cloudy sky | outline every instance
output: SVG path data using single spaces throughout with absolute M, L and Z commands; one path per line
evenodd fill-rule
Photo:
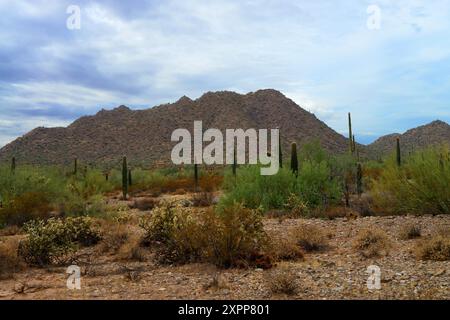
M 51 127 L 67 125 L 80 116 L 95 113 L 102 108 L 109 109 L 122 104 L 138 109 L 175 101 L 183 94 L 195 99 L 206 91 L 229 90 L 245 93 L 264 88 L 275 88 L 343 134 L 346 130 L 346 112 L 353 112 L 355 130 L 361 142 L 370 142 L 380 135 L 397 132 L 438 119 L 450 122 L 450 0 L 419 1 L 415 0 L 315 0 L 176 0 L 152 1 L 0 0 L 0 147 L 37 126 Z M 67 29 L 67 9 L 71 4 L 80 7 L 80 29 Z M 376 4 L 380 15 L 378 20 L 374 11 L 367 8 Z

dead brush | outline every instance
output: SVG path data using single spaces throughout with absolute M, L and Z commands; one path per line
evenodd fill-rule
M 312 225 L 302 224 L 291 231 L 290 237 L 294 239 L 298 246 L 307 252 L 321 251 L 327 248 L 328 244 L 328 240 L 326 235 L 321 229 L 317 227 Z
M 415 253 L 417 258 L 421 260 L 442 261 L 446 261 L 450 260 L 450 237 L 437 234 L 430 238 L 422 241 L 417 244 L 415 248 Z
M 15 272 L 20 271 L 23 267 L 23 263 L 17 253 L 18 252 L 19 242 L 17 239 L 9 239 L 3 242 L 0 242 L 0 279 L 5 278 L 10 278 Z
M 385 232 L 381 230 L 363 229 L 358 234 L 353 242 L 354 249 L 358 251 L 363 257 L 368 258 L 377 257 L 383 255 L 387 255 L 392 245 L 390 240 Z
M 408 224 L 401 227 L 399 235 L 400 239 L 404 240 L 408 240 L 417 238 L 421 237 L 421 229 L 419 225 L 413 224 Z
M 291 237 L 286 238 L 271 238 L 270 252 L 271 256 L 277 261 L 296 261 L 304 259 L 304 253 L 297 243 L 295 238 Z
M 201 192 L 195 194 L 192 199 L 192 203 L 194 207 L 208 207 L 214 204 L 214 194 L 211 192 Z
M 140 199 L 135 199 L 133 203 L 130 206 L 131 209 L 137 209 L 141 211 L 149 211 L 158 206 L 158 201 L 152 198 L 138 198 Z
M 291 296 L 298 294 L 299 287 L 296 274 L 291 270 L 286 267 L 283 267 L 277 270 L 274 270 L 268 274 L 265 278 L 270 291 L 273 294 L 283 294 Z

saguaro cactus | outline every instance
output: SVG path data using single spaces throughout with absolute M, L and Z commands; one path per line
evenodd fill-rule
M 356 141 L 355 136 L 353 133 L 352 140 L 352 153 L 355 153 L 356 151 Z
M 359 197 L 360 197 L 363 191 L 362 186 L 362 178 L 363 176 L 362 167 L 361 163 L 358 163 L 357 166 L 357 185 L 356 183 L 357 193 Z
M 125 156 L 123 157 L 122 168 L 122 186 L 123 198 L 124 200 L 127 199 L 128 189 L 128 174 L 127 161 L 127 157 Z
M 132 184 L 132 171 L 130 168 L 128 171 L 128 185 L 131 186 Z
M 12 174 L 15 174 L 16 166 L 16 161 L 15 157 L 13 157 L 11 163 L 11 170 Z
M 78 159 L 76 158 L 74 158 L 74 169 L 73 174 L 76 175 L 77 175 L 78 163 Z
M 279 138 L 278 142 L 279 146 L 279 168 L 282 168 L 283 166 L 282 149 L 281 139 L 281 135 L 279 132 Z
M 352 125 L 351 114 L 349 111 L 348 115 L 348 119 L 349 135 L 349 151 L 352 155 L 353 151 L 353 140 Z
M 234 145 L 233 156 L 232 172 L 234 176 L 236 176 L 237 166 L 237 156 L 236 145 Z
M 298 175 L 298 164 L 297 151 L 297 147 L 295 141 L 291 146 L 291 168 L 292 172 L 296 175 Z
M 400 140 L 398 137 L 396 140 L 396 157 L 397 165 L 400 166 L 401 166 L 401 155 Z

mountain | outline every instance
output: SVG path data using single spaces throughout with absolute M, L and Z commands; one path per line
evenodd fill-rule
M 82 162 L 92 164 L 117 165 L 123 155 L 127 155 L 132 164 L 149 166 L 160 162 L 169 163 L 171 150 L 176 143 L 170 141 L 173 130 L 180 128 L 185 128 L 192 132 L 194 120 L 202 120 L 204 131 L 208 128 L 218 128 L 224 133 L 226 128 L 234 129 L 263 128 L 280 128 L 284 153 L 286 158 L 292 141 L 296 141 L 299 145 L 317 138 L 327 150 L 335 153 L 347 151 L 347 139 L 330 128 L 324 123 L 276 90 L 265 89 L 243 95 L 227 91 L 209 92 L 194 100 L 184 96 L 174 103 L 166 104 L 143 110 L 131 110 L 124 105 L 112 110 L 102 110 L 93 116 L 81 117 L 66 128 L 37 128 L 0 149 L 0 161 L 9 161 L 14 155 L 18 162 L 34 164 L 70 164 L 76 156 Z
M 430 123 L 407 131 L 403 134 L 396 133 L 383 136 L 378 139 L 371 144 L 367 146 L 367 151 L 373 157 L 377 157 L 391 153 L 395 150 L 396 143 L 396 139 L 400 138 L 402 152 L 405 153 L 432 145 L 446 143 L 450 144 L 450 125 L 445 122 L 437 120 Z

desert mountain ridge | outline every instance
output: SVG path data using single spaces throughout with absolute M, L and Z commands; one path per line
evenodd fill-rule
M 445 143 L 450 144 L 450 124 L 440 120 L 435 120 L 430 123 L 408 130 L 404 134 L 397 133 L 389 134 L 381 137 L 367 146 L 367 151 L 374 157 L 379 157 L 387 154 L 393 151 L 395 147 L 397 138 L 399 138 L 401 142 L 401 148 L 403 153 L 406 153 L 433 145 Z
M 271 128 L 280 128 L 282 147 L 286 159 L 292 141 L 300 145 L 317 139 L 328 152 L 335 153 L 343 153 L 348 151 L 348 139 L 330 128 L 313 114 L 305 110 L 278 91 L 271 89 L 265 89 L 244 94 L 228 91 L 208 92 L 194 100 L 184 96 L 175 102 L 140 110 L 132 110 L 124 105 L 110 110 L 103 109 L 94 115 L 81 117 L 66 127 L 45 128 L 40 127 L 33 130 L 0 149 L 0 162 L 10 161 L 13 156 L 22 163 L 37 164 L 70 164 L 75 157 L 84 163 L 111 166 L 116 166 L 123 155 L 127 155 L 132 165 L 151 166 L 170 162 L 170 153 L 176 142 L 171 142 L 171 134 L 175 129 L 186 128 L 192 132 L 194 120 L 203 120 L 203 128 L 217 128 L 223 132 L 228 128 L 256 129 Z M 422 144 L 428 141 L 438 142 L 442 140 L 450 142 L 450 134 L 443 124 L 449 127 L 445 122 L 437 122 L 439 125 L 427 125 L 432 129 L 413 129 L 404 134 L 408 143 Z M 387 152 L 392 149 L 391 135 L 380 138 L 369 146 L 358 146 L 363 153 L 369 151 L 373 153 Z M 430 137 L 423 137 L 424 133 Z

